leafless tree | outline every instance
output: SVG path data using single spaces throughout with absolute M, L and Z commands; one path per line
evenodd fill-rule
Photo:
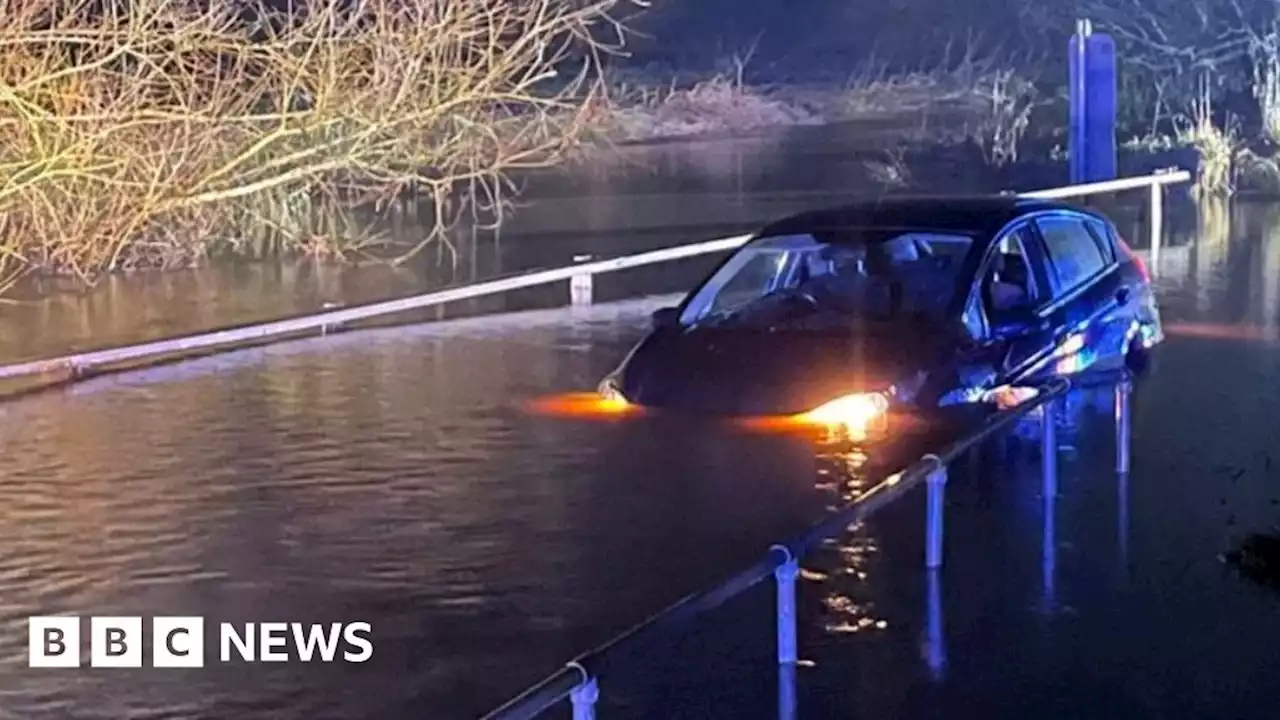
M 1280 49 L 1280 3 L 1275 0 L 1083 0 L 1082 11 L 1117 40 L 1129 91 L 1146 93 L 1154 123 L 1173 114 L 1185 113 L 1201 95 L 1206 81 L 1214 94 L 1253 94 L 1258 97 Z
M 71 273 L 88 281 L 103 270 L 184 262 L 213 244 L 235 245 L 257 230 L 272 230 L 297 250 L 343 252 L 339 244 L 315 236 L 331 230 L 315 223 L 316 214 L 345 216 L 352 207 L 411 189 L 435 201 L 437 230 L 413 246 L 390 252 L 403 258 L 443 235 L 443 228 L 467 205 L 501 198 L 511 172 L 558 162 L 581 140 L 597 91 L 595 71 L 603 54 L 618 51 L 623 30 L 612 13 L 624 0 L 319 0 L 284 8 L 232 0 L 72 0 L 0 0 L 0 291 L 19 274 L 35 269 Z

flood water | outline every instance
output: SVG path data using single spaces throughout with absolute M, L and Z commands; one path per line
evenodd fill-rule
M 671 298 L 649 298 L 576 310 L 551 310 L 375 330 L 283 344 L 96 380 L 0 405 L 0 441 L 4 450 L 0 529 L 7 542 L 0 569 L 0 718 L 265 718 L 476 718 L 589 647 L 758 557 L 771 542 L 791 535 L 869 482 L 852 457 L 820 456 L 802 441 L 669 418 L 604 422 L 542 417 L 523 408 L 529 398 L 592 387 L 645 330 L 648 312 Z M 948 666 L 936 679 L 923 660 L 922 492 L 809 558 L 801 591 L 800 717 L 1270 718 L 1280 696 L 1280 597 L 1233 575 L 1217 559 L 1237 535 L 1280 522 L 1280 467 L 1271 456 L 1280 432 L 1280 207 L 1209 207 L 1175 212 L 1158 270 L 1171 339 L 1134 401 L 1133 472 L 1123 483 L 1116 475 L 1107 391 L 1074 395 L 1060 438 L 1065 447 L 1053 531 L 1045 532 L 1037 460 L 1022 442 L 958 468 L 949 487 L 948 556 L 942 587 Z M 31 669 L 25 661 L 27 616 L 52 615 L 201 615 L 207 623 L 368 621 L 375 649 L 367 664 L 211 664 L 202 669 Z M 774 717 L 778 711 L 767 583 L 714 614 L 696 635 L 601 682 L 603 717 Z M 99 322 L 123 338 L 243 313 L 260 297 L 295 311 L 352 287 L 299 270 L 296 296 L 281 295 L 269 272 L 250 267 L 192 290 L 178 274 L 117 283 L 98 296 L 4 313 L 4 338 L 11 358 L 104 342 Z M 732 190 L 716 196 L 690 180 L 683 207 L 723 207 L 711 221 L 656 199 L 560 200 L 563 223 L 616 231 L 588 249 L 601 254 L 722 234 L 720 224 L 778 214 L 779 202 Z M 677 289 L 703 271 L 701 261 L 601 282 L 613 296 Z M 488 251 L 508 270 L 555 263 L 509 237 Z M 1141 208 L 1114 205 L 1121 228 L 1141 246 Z M 786 202 L 808 205 L 824 201 L 808 189 Z M 264 294 L 235 295 L 256 282 Z
M 463 228 L 451 236 L 452 250 L 437 242 L 402 267 L 295 264 L 224 264 L 210 269 L 105 277 L 91 293 L 63 292 L 70 285 L 59 281 L 30 282 L 20 289 L 21 306 L 0 305 L 0 361 L 13 362 L 142 341 L 384 299 L 497 276 L 571 264 L 577 256 L 607 257 L 741 233 L 782 215 L 902 188 L 881 181 L 894 163 L 880 135 L 861 126 L 849 128 L 827 126 L 739 140 L 628 147 L 572 170 L 545 171 L 526 179 L 498 234 L 484 227 Z M 914 190 L 924 192 L 1021 190 L 1066 184 L 1065 168 L 1037 168 L 994 174 L 961 156 L 907 174 Z M 709 257 L 673 266 L 652 266 L 596 279 L 599 299 L 627 298 L 638 292 L 682 292 L 719 258 Z M 393 319 L 397 322 L 560 305 L 569 292 L 563 285 L 494 297 Z M 387 233 L 406 249 L 418 243 L 429 232 L 410 206 L 380 219 L 373 230 Z M 1140 159 L 1121 172 L 1140 175 L 1152 170 Z

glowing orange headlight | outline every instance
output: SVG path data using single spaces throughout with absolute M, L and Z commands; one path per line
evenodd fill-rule
M 629 403 L 621 391 L 617 378 L 613 375 L 609 375 L 604 378 L 597 387 L 597 391 L 603 401 L 608 404 L 623 407 L 629 405 Z
M 826 403 L 806 413 L 801 417 L 810 422 L 835 427 L 843 427 L 854 432 L 864 431 L 873 421 L 884 415 L 888 408 L 888 399 L 880 393 L 862 393 L 843 396 Z

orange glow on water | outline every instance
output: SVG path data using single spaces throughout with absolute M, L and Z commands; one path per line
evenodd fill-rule
M 805 415 L 795 415 L 747 417 L 737 418 L 733 421 L 736 427 L 753 432 L 774 433 L 810 433 L 819 432 L 827 428 L 824 424 L 814 421 Z
M 594 392 L 559 394 L 537 398 L 527 403 L 527 409 L 536 414 L 560 417 L 591 419 L 607 418 L 616 418 L 634 415 L 640 413 L 640 408 L 629 404 L 624 401 L 607 399 Z
M 897 413 L 891 418 L 885 417 L 879 418 L 859 428 L 825 422 L 809 413 L 792 415 L 765 416 L 738 418 L 734 420 L 734 426 L 747 431 L 774 434 L 792 434 L 805 436 L 826 441 L 841 439 L 859 442 L 885 435 L 919 431 L 923 426 L 918 417 L 903 413 Z
M 652 414 L 648 409 L 619 400 L 608 399 L 595 392 L 578 392 L 541 396 L 523 403 L 524 410 L 538 415 L 581 420 L 616 420 Z M 832 425 L 814 417 L 810 412 L 791 415 L 768 415 L 723 417 L 719 420 L 738 430 L 764 434 L 792 435 L 815 440 L 831 440 L 840 439 L 858 442 L 869 439 L 871 428 L 858 429 Z M 914 416 L 896 415 L 891 422 L 895 432 L 917 429 L 919 422 Z M 879 425 L 889 419 L 873 423 L 878 434 L 885 429 Z

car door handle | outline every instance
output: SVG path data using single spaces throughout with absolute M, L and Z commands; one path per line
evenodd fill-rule
M 1123 306 L 1127 305 L 1131 297 L 1131 290 L 1126 287 L 1118 289 L 1115 295 L 1116 302 L 1119 306 Z

